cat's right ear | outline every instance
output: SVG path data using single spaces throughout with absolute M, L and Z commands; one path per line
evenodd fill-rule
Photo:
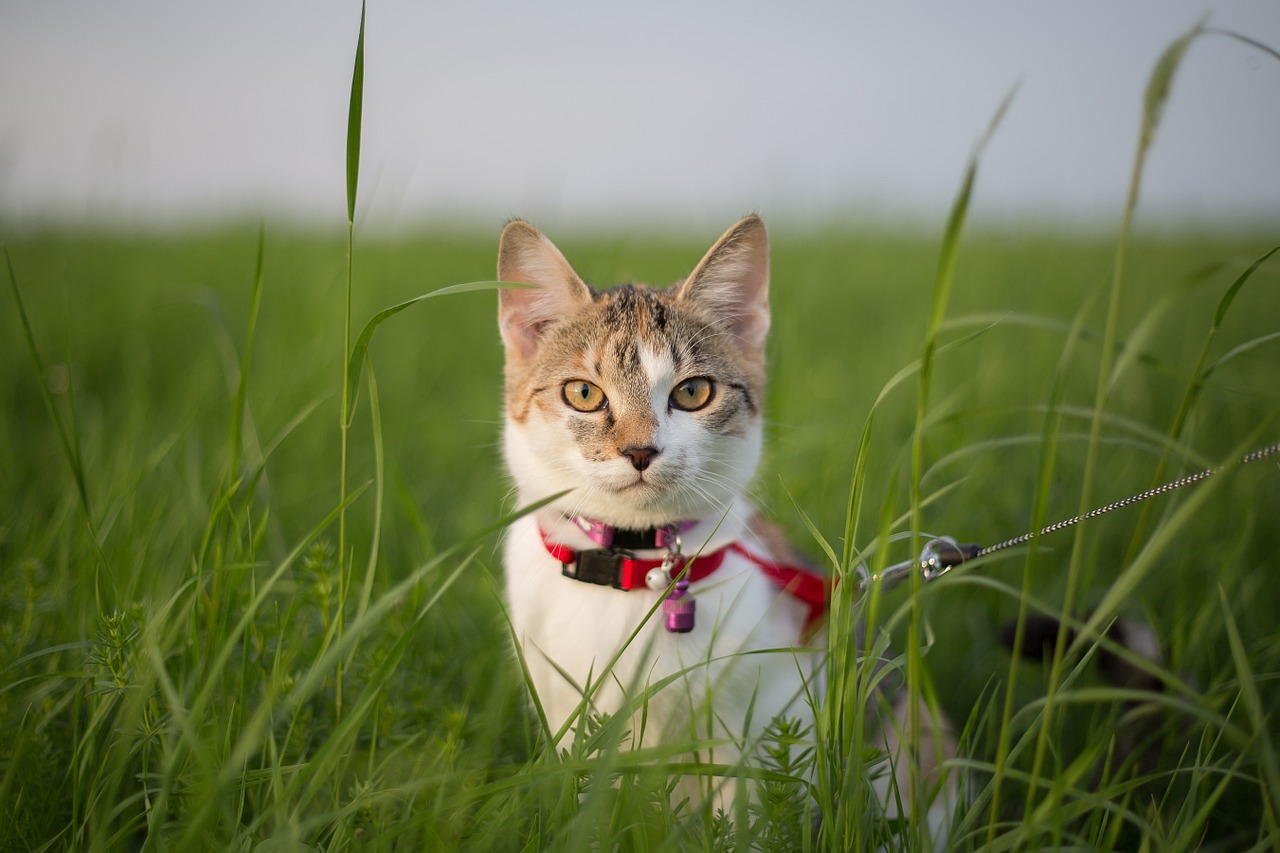
M 498 280 L 534 285 L 530 288 L 504 288 L 499 291 L 499 324 L 509 360 L 526 361 L 534 355 L 543 331 L 547 325 L 573 312 L 579 306 L 591 301 L 591 290 L 575 272 L 557 248 L 533 226 L 521 220 L 513 220 L 506 225 L 501 235 L 498 257 Z

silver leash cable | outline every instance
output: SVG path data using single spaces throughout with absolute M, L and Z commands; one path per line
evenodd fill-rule
M 1209 478 L 1221 469 L 1209 468 L 1076 516 L 986 547 L 970 544 L 962 545 L 950 537 L 938 537 L 927 542 L 918 558 L 888 566 L 877 575 L 872 575 L 862 564 L 857 567 L 857 592 L 862 592 L 873 582 L 880 582 L 883 588 L 890 588 L 908 577 L 913 570 L 919 571 L 924 582 L 932 581 L 963 562 L 1023 544 L 1041 536 L 1056 532 L 1079 523 Z M 1240 464 L 1255 462 L 1280 453 L 1280 442 L 1244 455 Z

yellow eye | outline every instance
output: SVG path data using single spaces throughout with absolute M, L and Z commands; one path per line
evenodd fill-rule
M 708 405 L 714 397 L 715 386 L 711 380 L 703 377 L 696 377 L 681 381 L 670 394 L 670 402 L 673 407 L 685 411 L 697 411 Z
M 604 392 L 593 383 L 583 380 L 570 380 L 562 386 L 562 395 L 565 402 L 574 409 L 581 412 L 590 412 L 597 411 L 603 408 L 607 402 Z

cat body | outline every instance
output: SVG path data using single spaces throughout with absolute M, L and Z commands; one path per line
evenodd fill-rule
M 805 581 L 781 536 L 762 520 L 745 495 L 761 454 L 769 273 L 768 244 L 762 220 L 750 215 L 725 232 L 687 278 L 665 291 L 634 284 L 601 291 L 585 285 L 553 244 L 527 223 L 513 220 L 504 230 L 499 251 L 498 278 L 531 286 L 500 290 L 499 321 L 506 352 L 504 449 L 520 506 L 550 501 L 512 525 L 504 547 L 511 626 L 551 732 L 572 739 L 586 709 L 630 718 L 632 747 L 722 739 L 703 759 L 733 765 L 776 715 L 810 726 L 822 689 L 824 637 L 809 630 L 821 597 L 801 601 L 796 583 Z M 648 570 L 647 586 L 625 590 L 580 579 L 589 554 L 617 555 L 598 547 L 616 531 L 657 531 L 631 555 L 641 560 L 680 557 L 673 572 Z M 689 601 L 697 603 L 688 632 L 667 630 L 683 618 Z M 886 726 L 885 746 L 896 753 L 899 741 Z M 687 563 L 688 590 L 673 589 Z M 733 792 L 725 785 L 716 798 L 723 804 Z M 699 578 L 700 564 L 715 570 Z
M 534 285 L 536 289 L 502 291 L 501 324 L 507 351 L 507 423 L 504 448 L 522 506 L 562 493 L 553 503 L 513 524 L 505 544 L 510 617 L 541 704 L 554 732 L 576 713 L 591 682 L 590 708 L 616 714 L 631 697 L 644 696 L 646 723 L 635 744 L 751 734 L 779 713 L 806 713 L 799 701 L 804 675 L 815 671 L 818 656 L 799 647 L 809 608 L 784 593 L 742 552 L 727 552 L 713 575 L 691 586 L 698 615 L 687 634 L 663 630 L 662 591 L 616 589 L 566 578 L 547 541 L 581 552 L 597 546 L 573 519 L 585 517 L 618 529 L 643 530 L 682 521 L 681 548 L 686 555 L 717 553 L 731 544 L 770 561 L 779 557 L 752 530 L 755 512 L 743 495 L 761 454 L 764 341 L 768 326 L 768 255 L 762 223 L 751 217 L 726 234 L 690 277 L 668 293 L 633 284 L 602 292 L 586 286 L 551 243 L 522 221 L 507 225 L 500 249 L 499 278 Z M 685 671 L 687 676 L 662 689 L 645 690 Z M 782 650 L 743 658 L 740 652 Z

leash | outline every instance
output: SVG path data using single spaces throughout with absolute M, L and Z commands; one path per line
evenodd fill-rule
M 880 583 L 883 588 L 891 588 L 910 576 L 913 571 L 919 571 L 923 583 L 935 580 L 963 562 L 985 556 L 1026 543 L 1036 538 L 1068 528 L 1079 523 L 1207 479 L 1222 469 L 1209 468 L 1092 510 L 1080 515 L 1048 525 L 1035 532 L 1025 533 L 990 546 L 983 547 L 975 544 L 960 544 L 952 537 L 938 537 L 926 543 L 917 559 L 890 565 L 874 576 L 861 565 L 857 567 L 857 593 L 861 594 L 873 583 Z M 1280 453 L 1280 442 L 1244 455 L 1240 464 L 1256 462 Z
M 664 625 L 669 633 L 687 633 L 695 627 L 696 602 L 689 588 L 690 583 L 705 579 L 719 569 L 727 552 L 734 551 L 755 565 L 779 589 L 807 605 L 806 631 L 818 622 L 825 611 L 826 599 L 837 580 L 815 574 L 807 568 L 769 561 L 734 543 L 709 554 L 687 556 L 682 553 L 682 535 L 693 523 L 679 522 L 643 531 L 618 530 L 605 524 L 576 518 L 570 519 L 600 547 L 578 551 L 558 543 L 541 533 L 543 544 L 550 555 L 562 564 L 562 574 L 574 580 L 621 590 L 646 589 L 666 592 L 663 603 Z M 935 580 L 962 563 L 1017 546 L 1088 520 L 1206 479 L 1223 469 L 1209 468 L 1087 512 L 989 546 L 962 544 L 947 536 L 929 539 L 916 559 L 894 564 L 873 575 L 861 564 L 856 569 L 855 593 L 861 595 L 873 582 L 890 589 L 917 571 L 924 583 Z M 1280 454 L 1280 442 L 1243 456 L 1242 465 Z M 638 558 L 631 550 L 665 550 L 660 558 Z

